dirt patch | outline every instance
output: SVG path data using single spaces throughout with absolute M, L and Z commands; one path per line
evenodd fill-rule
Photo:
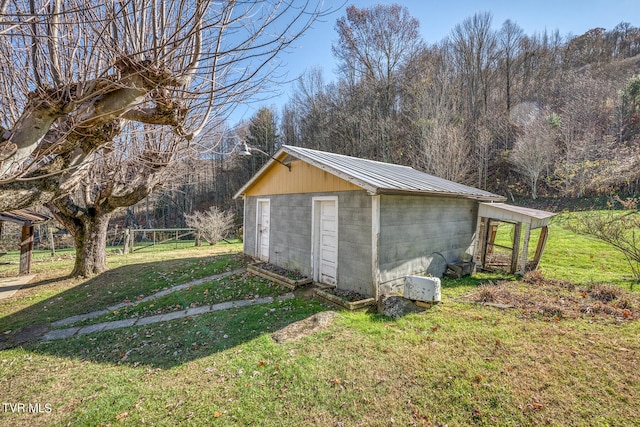
M 284 277 L 286 277 L 292 280 L 301 280 L 309 278 L 299 272 L 292 270 L 288 270 L 270 263 L 262 263 L 257 265 L 261 269 L 266 270 Z
M 291 324 L 272 334 L 272 338 L 279 343 L 289 342 L 298 340 L 303 337 L 311 334 L 326 327 L 334 320 L 337 315 L 337 313 L 333 311 L 326 311 L 318 313 L 307 318 Z
M 539 271 L 533 271 L 525 275 L 521 281 L 517 282 L 500 281 L 496 283 L 492 282 L 481 286 L 468 297 L 472 301 L 489 305 L 496 305 L 520 309 L 524 317 L 540 317 L 551 320 L 558 320 L 564 318 L 585 318 L 602 317 L 622 321 L 628 321 L 640 319 L 640 295 L 615 286 L 596 284 L 588 286 L 577 286 L 569 282 L 545 279 Z
M 348 302 L 354 302 L 362 300 L 369 298 L 369 297 L 354 291 L 334 288 L 324 288 L 323 291 L 332 295 L 334 295 Z
M 43 335 L 49 331 L 50 327 L 49 323 L 37 323 L 22 328 L 14 332 L 12 331 L 8 331 L 0 337 L 0 349 L 10 348 L 34 342 L 40 339 Z

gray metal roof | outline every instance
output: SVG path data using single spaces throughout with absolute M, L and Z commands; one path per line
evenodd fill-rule
M 489 201 L 504 201 L 505 197 L 448 180 L 421 172 L 410 167 L 359 158 L 293 146 L 283 145 L 273 157 L 278 158 L 284 153 L 301 160 L 350 182 L 366 190 L 371 194 L 427 194 L 463 197 Z M 269 166 L 273 159 L 237 192 L 236 197 L 240 195 L 258 179 Z
M 532 229 L 539 228 L 548 225 L 552 217 L 556 215 L 555 213 L 534 209 L 500 203 L 480 203 L 478 215 L 484 217 L 504 221 L 515 221 L 530 224 Z
M 482 203 L 491 208 L 515 213 L 531 217 L 537 219 L 542 219 L 551 218 L 557 214 L 551 212 L 535 209 L 501 203 Z
M 38 213 L 29 209 L 21 209 L 17 210 L 3 212 L 0 212 L 0 221 L 4 221 L 27 225 L 28 224 L 36 224 L 40 223 L 45 222 L 51 219 L 50 217 L 43 214 Z

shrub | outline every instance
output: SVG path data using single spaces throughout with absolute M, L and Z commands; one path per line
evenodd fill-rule
M 226 236 L 233 225 L 233 214 L 228 211 L 223 211 L 214 206 L 205 211 L 197 211 L 189 215 L 185 215 L 185 221 L 188 226 L 195 229 L 197 234 L 213 245 Z
M 638 199 L 634 198 L 623 200 L 617 198 L 627 211 L 620 212 L 610 211 L 603 214 L 597 213 L 578 215 L 574 216 L 573 221 L 568 222 L 565 227 L 574 232 L 605 242 L 623 254 L 629 264 L 633 277 L 640 282 L 640 213 L 638 209 Z

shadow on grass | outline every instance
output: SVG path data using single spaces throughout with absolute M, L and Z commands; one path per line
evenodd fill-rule
M 484 271 L 475 274 L 472 276 L 467 276 L 456 279 L 446 278 L 442 279 L 442 287 L 445 289 L 451 289 L 480 286 L 489 282 L 510 281 L 514 281 L 518 278 L 514 275 L 498 271 Z
M 115 268 L 93 278 L 73 284 L 69 278 L 49 279 L 28 285 L 34 287 L 61 281 L 60 287 L 71 287 L 49 298 L 0 319 L 0 349 L 22 347 L 35 352 L 101 363 L 139 365 L 161 368 L 166 368 L 233 347 L 267 333 L 272 332 L 327 308 L 307 298 L 290 300 L 263 305 L 231 309 L 165 322 L 106 331 L 63 340 L 44 342 L 37 341 L 49 328 L 50 323 L 75 315 L 101 310 L 111 305 L 145 297 L 168 287 L 185 283 L 191 280 L 230 271 L 245 266 L 248 260 L 240 253 L 127 265 Z
M 30 305 L 22 310 L 0 319 L 0 333 L 38 323 L 50 323 L 72 316 L 103 309 L 111 305 L 143 298 L 166 288 L 185 283 L 191 280 L 221 273 L 245 266 L 247 262 L 242 254 L 225 254 L 216 256 L 195 257 L 127 265 L 114 268 L 87 280 L 69 278 L 68 276 L 37 281 L 26 285 L 23 289 L 59 284 L 58 288 L 66 289 L 52 297 Z M 57 287 L 53 286 L 48 289 L 55 292 Z
M 253 306 L 208 313 L 188 318 L 91 334 L 71 339 L 28 344 L 25 348 L 40 353 L 92 362 L 166 369 L 219 352 L 224 351 L 275 331 L 327 308 L 314 301 L 303 298 L 265 305 Z
M 68 275 L 64 275 L 66 276 L 55 277 L 41 280 L 34 281 L 26 284 L 22 286 L 21 287 L 20 289 L 24 290 L 34 288 L 51 284 L 58 282 L 62 280 L 68 280 L 72 278 Z

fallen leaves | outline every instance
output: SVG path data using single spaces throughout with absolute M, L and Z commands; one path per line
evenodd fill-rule
M 542 405 L 537 397 L 533 396 L 531 402 L 527 404 L 527 408 L 531 410 L 538 411 L 542 409 L 543 409 L 543 405 Z

